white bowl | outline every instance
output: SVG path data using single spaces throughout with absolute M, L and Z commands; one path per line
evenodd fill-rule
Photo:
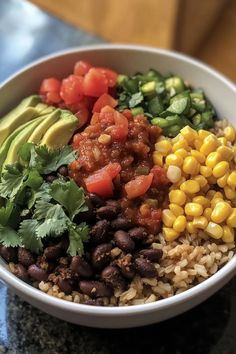
M 44 58 L 26 67 L 11 77 L 0 86 L 0 116 L 15 105 L 24 97 L 33 93 L 37 93 L 41 80 L 46 77 L 56 76 L 61 78 L 71 73 L 75 62 L 80 59 L 87 60 L 95 65 L 111 67 L 121 73 L 129 74 L 154 68 L 163 73 L 170 72 L 177 73 L 193 85 L 204 89 L 208 97 L 213 103 L 216 108 L 219 117 L 226 117 L 236 126 L 236 87 L 227 79 L 207 66 L 191 58 L 174 52 L 158 49 L 127 45 L 95 45 L 97 46 L 81 47 L 64 51 Z M 99 307 L 82 305 L 57 299 L 42 292 L 15 277 L 8 269 L 4 261 L 0 259 L 0 278 L 17 294 L 29 303 L 50 314 L 64 320 L 86 326 L 106 328 L 120 328 L 140 326 L 162 321 L 177 315 L 195 306 L 205 300 L 228 282 L 236 273 L 236 255 L 220 270 L 202 283 L 178 295 L 152 303 L 127 307 Z

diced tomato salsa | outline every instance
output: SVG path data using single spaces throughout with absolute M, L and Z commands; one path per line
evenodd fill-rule
M 40 91 L 43 101 L 49 104 L 71 110 L 78 118 L 78 132 L 73 136 L 72 147 L 79 152 L 77 160 L 73 161 L 69 167 L 69 176 L 89 192 L 94 193 L 104 198 L 117 198 L 120 202 L 124 215 L 134 223 L 145 226 L 152 234 L 159 231 L 161 220 L 161 209 L 166 200 L 168 186 L 169 182 L 166 176 L 166 171 L 161 167 L 153 166 L 152 155 L 155 143 L 161 132 L 159 127 L 150 124 L 145 116 L 141 114 L 134 116 L 130 110 L 125 109 L 122 113 L 116 109 L 118 102 L 116 98 L 116 89 L 117 73 L 107 68 L 95 67 L 84 61 L 80 61 L 75 64 L 73 73 L 61 81 L 51 77 L 42 81 Z

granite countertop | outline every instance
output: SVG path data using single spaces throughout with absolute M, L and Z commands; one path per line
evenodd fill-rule
M 228 285 L 208 300 L 194 309 L 180 316 L 162 323 L 136 329 L 114 330 L 91 329 L 67 323 L 52 317 L 36 309 L 24 302 L 3 284 L 0 282 L 0 353 L 17 354 L 62 354 L 66 353 L 95 354 L 128 354 L 132 353 L 179 354 L 232 354 L 236 353 L 235 333 L 236 329 L 236 279 L 233 279 Z M 27 63 L 42 56 L 60 49 L 86 44 L 99 43 L 103 41 L 69 25 L 43 12 L 33 5 L 24 0 L 0 0 L 0 12 L 1 16 L 0 25 L 0 81 Z M 24 21 L 18 21 L 23 17 Z

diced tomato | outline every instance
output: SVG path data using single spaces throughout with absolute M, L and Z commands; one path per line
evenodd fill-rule
M 107 79 L 108 81 L 108 86 L 110 87 L 114 87 L 116 85 L 118 74 L 114 71 L 110 69 L 101 67 L 96 67 L 96 70 L 100 71 Z
M 73 149 L 77 150 L 79 147 L 82 140 L 84 140 L 84 136 L 82 134 L 78 133 L 74 135 L 73 140 L 73 144 L 72 142 Z
M 61 102 L 61 98 L 59 92 L 53 92 L 51 91 L 46 94 L 46 99 L 47 103 L 48 103 L 55 104 L 53 103 L 57 104 Z
M 74 67 L 74 75 L 83 76 L 85 76 L 89 70 L 92 66 L 91 64 L 85 61 L 79 60 L 81 61 L 76 62 L 75 66 Z
M 109 127 L 104 131 L 107 132 L 111 135 L 113 140 L 118 141 L 120 141 L 126 139 L 128 134 L 128 121 L 126 117 L 124 115 L 117 111 L 113 110 L 114 118 L 115 125 L 113 125 Z
M 45 94 L 49 92 L 58 92 L 60 91 L 61 83 L 58 79 L 54 78 L 47 78 L 42 81 L 40 88 L 40 94 Z
M 118 175 L 121 169 L 121 167 L 119 163 L 109 163 L 108 165 L 95 172 L 95 173 L 84 179 L 85 184 L 88 191 L 92 193 L 95 193 L 103 197 L 111 197 L 113 194 L 113 188 L 114 188 L 112 180 Z
M 88 121 L 90 117 L 90 113 L 86 105 L 82 100 L 80 103 L 79 101 L 77 108 L 77 112 L 74 114 L 78 117 L 79 121 L 78 128 L 80 128 L 85 125 Z
M 105 75 L 100 71 L 95 68 L 91 68 L 85 76 L 84 79 L 84 94 L 90 96 L 94 97 L 98 97 L 102 95 L 103 93 L 107 93 L 108 91 L 108 81 Z
M 67 105 L 73 104 L 81 100 L 83 96 L 83 84 L 84 80 L 82 76 L 69 75 L 66 79 L 65 78 L 62 82 L 60 94 L 62 98 L 65 102 Z
M 155 166 L 151 169 L 151 173 L 153 173 L 153 178 L 152 185 L 154 188 L 158 188 L 164 186 L 166 186 L 169 182 L 168 178 L 167 178 L 165 169 L 159 166 Z
M 128 109 L 124 109 L 126 110 L 122 111 L 122 113 L 128 120 L 132 120 L 133 119 L 133 115 L 131 111 Z
M 116 107 L 118 103 L 118 101 L 113 98 L 113 97 L 106 93 L 105 93 L 99 97 L 95 103 L 93 108 L 93 112 L 100 112 L 103 107 L 106 106 Z
M 132 180 L 125 184 L 125 190 L 127 194 L 128 199 L 133 199 L 141 196 L 147 192 L 150 187 L 152 183 L 153 177 L 153 173 L 151 173 L 147 175 L 142 175 L 138 176 L 133 180 Z

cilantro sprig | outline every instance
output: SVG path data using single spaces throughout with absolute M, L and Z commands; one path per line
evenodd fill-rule
M 88 238 L 89 227 L 83 222 L 78 225 L 74 220 L 76 215 L 87 210 L 83 188 L 77 186 L 73 179 L 66 180 L 62 178 L 56 180 L 51 184 L 45 182 L 42 176 L 56 171 L 62 165 L 68 164 L 76 158 L 75 154 L 69 146 L 59 150 L 49 150 L 44 146 L 37 146 L 30 143 L 25 143 L 22 147 L 19 153 L 19 162 L 7 166 L 1 178 L 0 185 L 0 195 L 2 207 L 0 209 L 0 243 L 8 247 L 22 246 L 38 254 L 43 248 L 43 240 L 48 237 L 60 237 L 65 234 L 69 237 L 69 242 L 68 253 L 73 256 L 77 254 L 81 255 L 84 251 L 83 244 Z

